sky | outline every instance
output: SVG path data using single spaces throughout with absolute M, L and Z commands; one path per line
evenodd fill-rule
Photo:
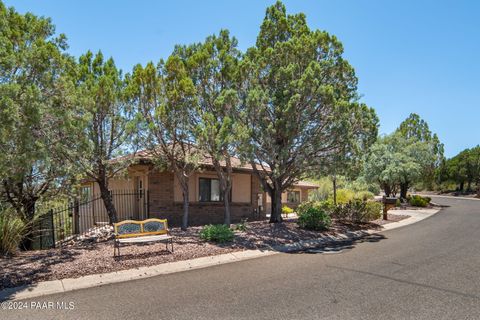
M 480 144 L 480 1 L 426 0 L 419 1 L 351 0 L 284 0 L 288 13 L 305 12 L 310 28 L 324 30 L 338 37 L 345 49 L 344 56 L 355 69 L 359 82 L 358 90 L 362 101 L 375 109 L 380 119 L 380 133 L 385 134 L 391 133 L 411 113 L 417 113 L 428 122 L 432 131 L 436 133 L 445 145 L 445 155 L 450 158 L 462 150 Z M 77 57 L 89 50 L 96 51 L 100 50 L 107 56 L 112 56 L 119 67 L 125 72 L 130 72 L 135 64 L 167 58 L 176 44 L 188 44 L 201 41 L 222 29 L 227 29 L 239 40 L 239 49 L 244 50 L 254 45 L 267 6 L 274 4 L 274 0 L 246 0 L 238 1 L 216 0 L 135 1 L 117 0 L 69 0 L 5 0 L 6 6 L 13 6 L 21 13 L 29 12 L 51 18 L 56 27 L 56 31 L 67 35 L 69 46 L 68 52 Z

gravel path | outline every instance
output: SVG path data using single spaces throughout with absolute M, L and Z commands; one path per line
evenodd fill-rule
M 314 239 L 344 233 L 351 230 L 374 229 L 380 230 L 382 224 L 398 221 L 409 217 L 404 215 L 396 215 L 388 214 L 389 221 L 378 220 L 370 223 L 359 224 L 335 222 L 329 231 L 320 232 L 303 230 L 298 227 L 295 219 L 289 219 L 280 224 L 271 224 L 266 221 L 251 222 L 247 223 L 247 231 L 235 231 L 235 239 L 232 243 L 224 244 L 216 244 L 205 242 L 199 238 L 200 227 L 192 227 L 187 231 L 172 228 L 172 233 L 175 237 L 174 244 L 174 253 L 165 250 L 165 243 L 158 243 L 132 245 L 121 247 L 121 258 L 113 258 L 113 244 L 112 240 L 95 243 L 87 241 L 49 250 L 21 252 L 13 258 L 0 258 L 0 289 L 34 283 L 40 281 L 79 277 L 85 275 L 102 273 L 191 259 L 251 249 L 268 248 L 273 245 L 293 243 L 302 240 Z

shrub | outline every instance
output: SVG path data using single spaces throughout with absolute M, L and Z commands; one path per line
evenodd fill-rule
M 234 233 L 233 232 L 228 226 L 224 225 L 211 225 L 211 224 L 203 227 L 203 228 L 200 232 L 200 238 L 207 241 L 210 241 L 218 243 L 223 243 L 232 241 L 234 237 Z
M 9 210 L 5 210 L 0 213 L 0 253 L 3 255 L 11 255 L 15 254 L 22 240 L 26 235 L 27 229 L 26 224 L 13 212 Z
M 335 207 L 332 200 L 325 200 L 323 201 L 310 201 L 304 202 L 299 205 L 296 210 L 298 215 L 301 212 L 313 207 L 314 208 L 318 210 L 322 210 L 326 212 L 326 213 L 330 215 L 334 212 Z
M 396 202 L 395 206 L 397 207 L 401 207 L 402 203 L 400 199 L 397 199 Z
M 375 201 L 367 201 L 366 204 L 365 209 L 366 211 L 362 219 L 363 222 L 366 222 L 379 219 L 382 217 L 383 210 L 383 206 L 382 203 Z
M 290 214 L 294 212 L 295 211 L 291 208 L 285 205 L 283 206 L 282 207 L 282 213 L 288 216 L 288 214 Z
M 382 211 L 382 204 L 378 202 L 372 201 L 364 201 L 357 199 L 355 199 L 345 204 L 340 204 L 334 209 L 333 216 L 340 220 L 347 220 L 355 222 L 366 222 L 380 218 Z
M 331 225 L 331 220 L 330 216 L 324 208 L 322 208 L 322 202 L 310 202 L 298 207 L 297 210 L 298 218 L 297 222 L 300 227 L 305 229 L 312 230 L 324 230 L 328 229 Z
M 246 231 L 247 229 L 247 224 L 246 226 L 247 219 L 243 219 L 240 223 L 236 224 L 235 229 L 235 230 L 240 231 Z
M 347 203 L 355 198 L 355 194 L 354 191 L 347 189 L 338 189 L 336 199 L 338 204 L 343 204 Z M 333 193 L 331 197 L 330 199 L 333 199 Z
M 323 177 L 318 180 L 313 181 L 318 185 L 318 188 L 310 191 L 309 194 L 309 200 L 314 201 L 323 201 L 328 199 L 333 189 L 333 185 L 332 181 L 330 177 Z
M 423 197 L 418 195 L 414 195 L 408 198 L 410 205 L 418 207 L 427 207 L 431 200 L 431 198 L 427 197 Z
M 356 193 L 354 197 L 356 199 L 358 199 L 364 201 L 370 200 L 374 199 L 374 194 L 372 192 L 368 191 L 361 191 L 357 193 Z

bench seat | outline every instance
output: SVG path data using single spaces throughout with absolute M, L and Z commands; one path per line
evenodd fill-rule
M 167 240 L 172 239 L 173 237 L 169 235 L 154 235 L 150 236 L 143 236 L 128 238 L 124 238 L 118 239 L 118 242 L 123 243 L 134 243 L 149 242 L 153 242 Z
M 163 219 L 148 219 L 143 221 L 127 220 L 114 224 L 114 257 L 120 256 L 120 244 L 134 244 L 151 242 L 164 241 L 166 244 L 166 249 L 171 252 L 173 252 L 173 237 L 169 232 L 167 220 Z M 171 250 L 169 250 L 169 243 L 171 246 Z

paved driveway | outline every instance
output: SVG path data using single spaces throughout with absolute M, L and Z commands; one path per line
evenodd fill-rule
M 443 199 L 437 198 L 435 202 L 452 205 L 436 215 L 413 225 L 385 232 L 359 243 L 346 244 L 344 248 L 336 248 L 341 253 L 311 253 L 283 254 L 231 264 L 152 278 L 77 291 L 34 299 L 38 301 L 74 303 L 74 309 L 69 311 L 31 310 L 1 311 L 0 319 L 280 319 L 480 319 L 480 201 Z

